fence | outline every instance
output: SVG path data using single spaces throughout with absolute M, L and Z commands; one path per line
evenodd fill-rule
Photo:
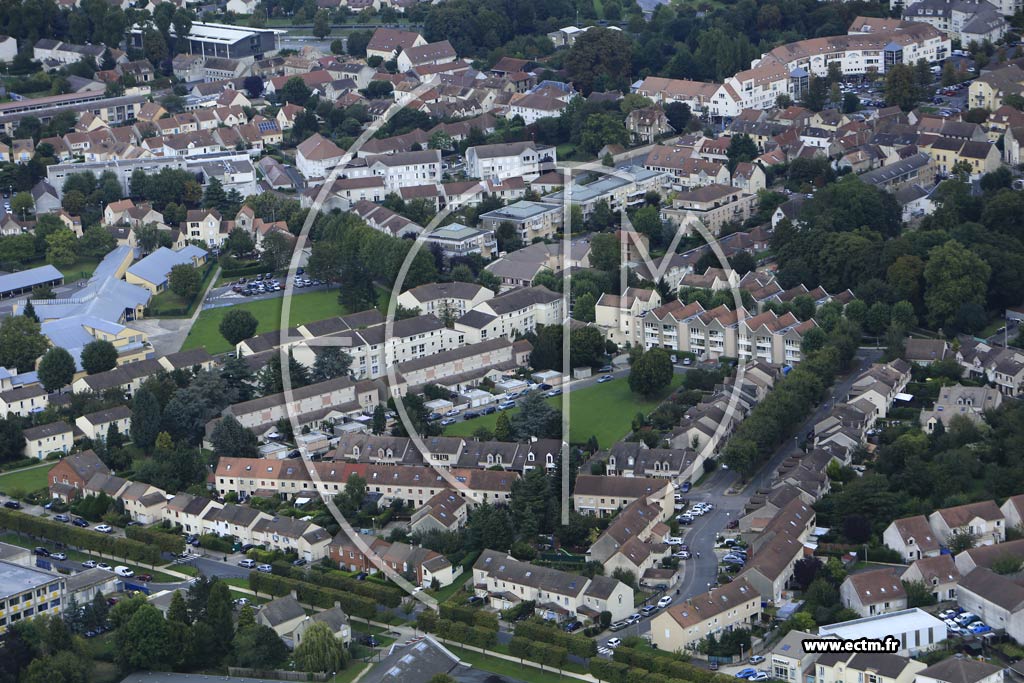
M 325 672 L 302 672 L 283 670 L 273 670 L 265 671 L 256 669 L 228 666 L 228 675 L 231 677 L 242 677 L 247 678 L 270 679 L 289 681 L 326 681 L 331 675 Z

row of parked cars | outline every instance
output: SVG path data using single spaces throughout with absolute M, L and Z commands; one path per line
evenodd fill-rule
M 991 627 L 984 623 L 978 615 L 958 607 L 958 608 L 946 610 L 938 614 L 938 618 L 942 618 L 947 627 L 947 631 L 956 635 L 963 636 L 980 635 L 992 631 Z
M 697 518 L 709 512 L 714 509 L 714 505 L 706 502 L 699 502 L 694 504 L 688 509 L 676 517 L 676 521 L 681 524 L 687 525 L 692 523 Z M 681 499 L 677 498 L 677 502 Z
M 268 574 L 272 572 L 272 568 L 270 564 L 259 564 L 254 560 L 247 558 L 239 561 L 238 566 L 245 568 L 251 569 L 255 568 L 259 572 Z

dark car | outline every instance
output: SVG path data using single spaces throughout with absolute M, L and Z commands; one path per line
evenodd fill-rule
M 582 623 L 579 621 L 572 621 L 567 623 L 564 627 L 564 631 L 571 633 L 578 630 L 582 627 Z
M 481 413 L 476 411 L 467 411 L 463 414 L 463 418 L 467 420 L 472 419 L 479 417 Z
M 362 638 L 361 641 L 364 645 L 371 647 L 376 647 L 379 645 L 379 641 L 372 635 L 367 635 Z
M 613 367 L 612 365 L 603 365 L 599 370 L 599 372 L 604 373 L 612 372 L 614 368 Z
M 354 578 L 359 581 L 364 581 L 367 577 L 368 576 L 367 572 L 359 572 Z
M 89 523 L 85 520 L 77 517 L 72 520 L 72 524 L 77 527 L 85 528 L 89 527 Z
M 546 391 L 552 389 L 552 385 L 545 383 L 541 383 L 543 384 L 538 385 L 537 389 L 541 391 Z
M 241 551 L 243 552 L 247 552 L 252 549 L 256 547 L 255 544 L 254 544 L 248 543 L 250 544 L 245 544 L 241 547 Z
M 728 530 L 729 529 L 734 529 L 738 528 L 739 524 L 739 521 L 734 519 L 735 520 L 730 520 L 727 525 Z
M 41 547 L 35 547 L 34 551 L 33 551 L 35 555 L 43 557 L 49 557 L 51 553 L 47 548 Z
M 473 595 L 466 601 L 470 605 L 476 605 L 481 604 L 485 601 L 482 597 Z
M 148 574 L 138 574 L 135 578 L 140 581 L 145 582 L 149 582 L 153 580 L 152 575 Z
M 16 510 L 21 509 L 21 504 L 17 501 L 12 500 L 4 502 L 4 507 Z
M 299 558 L 292 562 L 293 567 L 294 566 L 303 566 L 307 564 L 307 560 L 303 558 Z
M 483 415 L 489 415 L 495 413 L 498 409 L 494 406 L 489 406 L 485 408 L 481 411 L 482 416 Z

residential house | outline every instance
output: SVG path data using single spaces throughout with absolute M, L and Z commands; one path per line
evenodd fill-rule
M 911 517 L 898 519 L 890 523 L 883 533 L 883 542 L 887 547 L 896 551 L 909 563 L 921 558 L 938 556 L 940 552 L 940 541 L 933 531 L 927 518 L 923 514 Z
M 948 543 L 953 534 L 962 533 L 970 534 L 975 540 L 975 545 L 988 545 L 1000 543 L 1005 539 L 1005 521 L 1001 511 L 994 501 L 989 500 L 936 510 L 928 517 L 933 533 L 943 543 Z
M 897 573 L 888 567 L 849 575 L 840 586 L 840 594 L 843 606 L 856 612 L 862 616 L 869 616 L 902 610 L 907 607 L 907 595 Z
M 83 415 L 76 419 L 75 425 L 85 436 L 93 441 L 102 441 L 106 439 L 110 429 L 114 428 L 123 436 L 127 438 L 130 430 L 131 420 L 131 409 L 123 405 Z
M 699 644 L 711 635 L 719 636 L 724 632 L 740 628 L 750 628 L 761 620 L 761 597 L 758 591 L 741 576 L 724 585 L 716 587 L 682 602 L 671 605 L 651 619 L 651 642 L 660 650 L 671 652 L 696 652 Z
M 25 440 L 24 452 L 25 457 L 43 460 L 52 453 L 58 453 L 65 454 L 71 449 L 73 441 L 73 428 L 65 422 L 61 420 L 24 429 L 22 433 Z
M 908 569 L 904 571 L 900 577 L 902 582 L 920 582 L 928 588 L 937 602 L 956 600 L 956 589 L 961 577 L 961 573 L 951 555 L 942 554 L 937 556 L 922 558 L 914 561 Z
M 424 505 L 416 510 L 411 517 L 409 528 L 412 533 L 426 533 L 432 531 L 450 532 L 458 530 L 464 526 L 467 520 L 468 506 L 465 499 L 454 490 L 448 489 L 439 492 L 426 501 Z
M 977 615 L 994 630 L 1003 630 L 1007 636 L 1019 642 L 1024 642 L 1024 587 L 1019 578 L 998 574 L 987 568 L 979 567 L 964 576 L 958 586 L 957 601 L 960 607 Z
M 920 413 L 919 420 L 925 432 L 931 434 L 940 422 L 947 429 L 954 417 L 962 417 L 976 424 L 982 424 L 986 411 L 997 409 L 1001 405 L 1003 396 L 997 389 L 989 387 L 969 387 L 959 384 L 943 386 L 931 410 L 924 410 Z

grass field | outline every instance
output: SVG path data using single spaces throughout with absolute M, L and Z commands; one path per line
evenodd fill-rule
M 9 495 L 10 490 L 18 490 L 29 492 L 47 487 L 47 480 L 48 472 L 55 463 L 50 463 L 41 467 L 35 467 L 11 471 L 0 475 L 0 492 Z
M 65 282 L 72 282 L 79 279 L 91 277 L 99 262 L 99 259 L 83 259 L 70 266 L 58 268 L 65 277 Z
M 220 323 L 228 311 L 240 309 L 249 311 L 258 319 L 257 335 L 280 329 L 280 325 L 283 297 L 241 303 L 231 306 L 205 310 L 201 312 L 183 344 L 183 350 L 204 346 L 211 354 L 221 353 L 231 350 L 231 346 L 221 335 L 218 329 Z M 297 325 L 320 320 L 347 312 L 337 301 L 337 292 L 332 290 L 293 295 L 291 302 L 290 325 Z
M 221 336 L 218 326 L 228 311 L 239 308 L 251 311 L 258 321 L 257 334 L 279 330 L 283 297 L 245 302 L 230 306 L 204 310 L 200 314 L 185 340 L 182 350 L 203 346 L 212 354 L 223 353 L 231 350 L 231 345 Z M 290 325 L 299 325 L 349 313 L 345 307 L 338 303 L 338 293 L 336 289 L 293 294 L 291 304 Z M 390 297 L 390 291 L 378 286 L 378 309 L 385 315 Z
M 619 378 L 612 381 L 571 392 L 570 415 L 571 426 L 570 441 L 574 443 L 584 442 L 592 435 L 596 436 L 600 447 L 607 448 L 631 431 L 632 420 L 637 412 L 651 412 L 671 391 L 667 391 L 650 401 L 630 392 L 627 378 Z M 493 430 L 497 420 L 498 412 L 449 426 L 444 433 L 450 436 L 471 436 L 478 428 L 483 427 Z M 683 375 L 674 375 L 670 390 L 676 389 L 682 382 Z M 563 396 L 546 399 L 553 407 L 560 408 Z M 511 409 L 510 416 L 518 409 Z
M 217 269 L 212 264 L 207 270 L 201 282 L 199 292 L 190 301 L 167 289 L 152 298 L 148 307 L 148 316 L 153 317 L 190 317 L 194 312 L 194 307 L 201 302 Z

